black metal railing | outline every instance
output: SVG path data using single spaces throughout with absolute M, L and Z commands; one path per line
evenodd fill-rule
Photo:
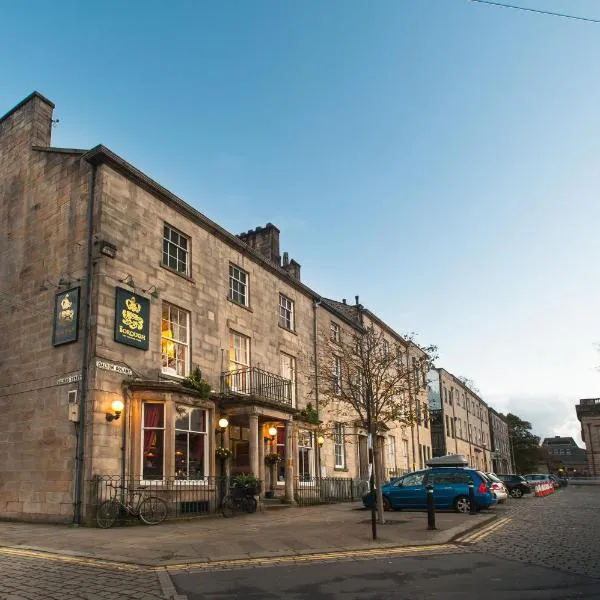
M 138 478 L 123 478 L 111 475 L 96 475 L 88 484 L 90 499 L 94 511 L 104 501 L 117 496 L 126 505 L 135 495 L 150 496 L 158 496 L 167 503 L 168 511 L 168 519 L 172 519 L 196 517 L 217 513 L 220 509 L 222 497 L 230 492 L 234 484 L 234 478 L 229 478 L 217 476 L 209 476 L 195 480 L 184 480 L 173 477 L 152 481 L 142 481 Z M 255 493 L 260 493 L 261 482 L 259 483 Z
M 293 405 L 294 389 L 294 382 L 270 372 L 254 367 L 244 368 L 225 372 L 221 374 L 221 392 L 255 396 L 274 402 L 291 406 Z
M 351 502 L 361 500 L 363 495 L 368 491 L 368 482 L 359 479 L 326 477 L 325 478 L 309 477 L 300 477 L 295 480 L 294 496 L 298 506 L 308 506 L 317 504 Z

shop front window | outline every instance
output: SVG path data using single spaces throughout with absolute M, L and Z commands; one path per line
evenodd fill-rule
M 207 438 L 206 411 L 195 408 L 177 406 L 177 416 L 175 427 L 175 478 L 185 480 L 203 480 L 207 473 L 206 456 Z
M 143 408 L 143 466 L 142 471 L 144 480 L 162 480 L 164 475 L 164 405 L 160 403 L 144 403 Z

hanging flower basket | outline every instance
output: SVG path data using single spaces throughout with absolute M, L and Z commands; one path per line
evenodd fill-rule
M 270 453 L 265 455 L 265 463 L 268 465 L 273 465 L 277 463 L 282 461 L 282 456 L 276 453 Z
M 215 453 L 217 458 L 224 460 L 231 458 L 233 454 L 231 450 L 229 448 L 223 447 L 217 447 Z

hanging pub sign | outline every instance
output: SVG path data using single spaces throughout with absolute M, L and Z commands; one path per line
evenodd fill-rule
M 150 304 L 149 300 L 127 290 L 117 287 L 116 292 L 115 325 L 114 337 L 116 342 L 136 347 L 147 351 L 149 347 L 149 318 Z
M 53 325 L 53 345 L 56 346 L 77 341 L 78 337 L 79 304 L 80 288 L 78 287 L 63 292 L 57 293 L 55 297 Z

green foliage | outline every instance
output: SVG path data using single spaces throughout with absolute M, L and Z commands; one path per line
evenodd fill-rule
M 310 402 L 300 411 L 300 415 L 303 420 L 309 423 L 316 424 L 320 424 L 319 415 L 317 411 Z
M 199 393 L 203 399 L 208 399 L 210 394 L 211 388 L 209 383 L 202 378 L 202 374 L 200 369 L 197 365 L 193 370 L 191 374 L 183 380 L 182 384 L 186 387 L 193 389 Z
M 215 453 L 217 458 L 222 459 L 222 460 L 229 459 L 233 455 L 232 451 L 228 448 L 219 446 L 221 447 L 217 447 Z
M 282 461 L 282 456 L 276 453 L 269 453 L 265 455 L 264 459 L 266 464 L 269 465 L 273 465 L 277 463 Z
M 241 473 L 232 477 L 231 482 L 232 487 L 244 488 L 254 488 L 258 492 L 260 489 L 261 481 L 253 475 Z
M 515 415 L 510 413 L 502 417 L 506 420 L 508 426 L 510 442 L 512 446 L 516 472 L 523 474 L 536 471 L 540 462 L 544 462 L 543 452 L 540 446 L 540 438 L 531 432 L 532 424 L 521 419 Z

